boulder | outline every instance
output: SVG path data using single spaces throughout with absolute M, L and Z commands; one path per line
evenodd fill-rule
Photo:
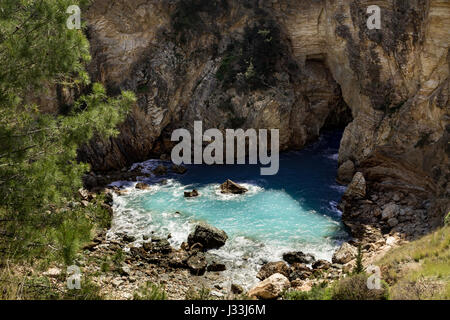
M 112 206 L 114 201 L 114 199 L 112 191 L 108 191 L 105 193 L 104 204 L 105 204 L 109 206 Z
M 398 225 L 399 223 L 399 222 L 396 218 L 392 218 L 387 221 L 387 222 L 389 226 L 393 228 L 394 227 Z
M 277 273 L 271 276 L 258 284 L 248 292 L 249 297 L 253 298 L 264 299 L 275 299 L 279 297 L 285 290 L 289 288 L 290 284 L 288 278 L 281 274 Z
M 364 177 L 362 173 L 361 172 L 357 172 L 354 176 L 346 191 L 345 192 L 344 197 L 350 199 L 363 199 L 366 195 L 366 182 Z
M 92 199 L 90 197 L 89 191 L 85 190 L 87 189 L 80 188 L 78 191 L 78 193 L 82 200 L 88 200 Z
M 264 265 L 262 267 L 259 271 L 256 277 L 261 280 L 264 280 L 274 274 L 277 273 L 281 274 L 287 277 L 289 277 L 290 272 L 289 268 L 285 262 L 281 261 L 277 262 L 271 262 L 267 263 Z
M 207 270 L 207 271 L 212 272 L 221 272 L 226 270 L 226 268 L 225 264 L 220 263 L 216 263 L 214 260 L 212 263 L 208 265 Z
M 357 253 L 357 249 L 353 246 L 346 242 L 341 245 L 341 246 L 334 254 L 332 258 L 332 262 L 336 264 L 345 264 L 352 260 L 356 257 Z
M 194 189 L 195 190 L 188 192 L 190 191 L 185 191 L 184 193 L 184 197 L 189 198 L 195 197 L 199 196 L 199 195 L 198 191 Z
M 204 246 L 200 243 L 195 243 L 187 249 L 190 251 L 202 251 L 204 250 Z
M 136 241 L 136 238 L 134 236 L 125 234 L 124 236 L 123 234 L 122 240 L 126 243 L 130 243 Z
M 327 270 L 331 268 L 331 263 L 325 260 L 318 260 L 312 264 L 312 268 L 315 270 Z
M 199 222 L 201 223 L 197 224 L 194 230 L 188 237 L 187 241 L 190 247 L 196 243 L 200 243 L 203 247 L 204 250 L 215 249 L 222 247 L 226 242 L 228 238 L 227 234 L 224 231 L 209 225 L 203 222 Z
M 131 273 L 131 269 L 128 265 L 124 264 L 122 264 L 117 270 L 120 275 L 125 276 L 129 276 Z
M 173 164 L 171 168 L 173 172 L 179 174 L 183 174 L 187 172 L 187 170 L 184 166 L 178 165 Z
M 241 294 L 244 292 L 244 288 L 243 290 L 242 286 L 236 284 L 232 284 L 231 287 L 231 292 L 234 294 Z
M 167 254 L 171 252 L 172 251 L 172 247 L 170 245 L 169 241 L 166 239 L 152 239 L 152 247 L 151 252 L 158 253 Z
M 397 216 L 399 212 L 399 206 L 394 203 L 390 203 L 386 205 L 386 206 L 383 210 L 381 216 L 382 220 L 388 220 L 393 218 Z
M 297 263 L 310 264 L 314 262 L 315 262 L 315 257 L 311 254 L 306 254 L 300 251 L 296 252 L 288 252 L 283 254 L 283 260 L 289 263 L 290 264 Z
M 153 247 L 151 242 L 144 242 L 142 246 L 143 246 L 143 249 L 147 252 L 151 252 Z
M 291 281 L 298 280 L 305 280 L 311 277 L 312 275 L 312 270 L 302 263 L 293 263 L 291 266 L 290 271 L 289 278 Z
M 141 190 L 146 190 L 150 188 L 151 187 L 147 184 L 142 182 L 140 182 L 136 184 L 135 188 Z
M 220 187 L 221 191 L 221 193 L 226 194 L 242 194 L 248 191 L 248 189 L 228 179 L 228 180 L 223 183 Z
M 178 250 L 171 253 L 169 257 L 168 263 L 170 267 L 175 268 L 186 268 L 188 267 L 187 262 L 189 258 L 189 257 L 188 253 L 182 250 Z
M 355 168 L 353 162 L 350 160 L 348 160 L 342 164 L 338 169 L 337 176 L 337 181 L 342 184 L 347 184 L 351 182 L 355 172 Z
M 188 258 L 187 261 L 187 265 L 191 273 L 191 274 L 199 276 L 203 275 L 206 271 L 207 265 L 206 259 L 204 254 L 200 252 L 198 252 Z

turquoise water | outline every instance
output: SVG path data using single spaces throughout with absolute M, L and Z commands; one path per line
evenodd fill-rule
M 154 183 L 162 178 L 148 179 L 152 186 L 149 191 L 137 191 L 131 187 L 129 195 L 115 198 L 115 214 L 112 232 L 126 232 L 139 236 L 153 232 L 162 236 L 172 235 L 171 241 L 174 246 L 179 246 L 185 240 L 197 221 L 202 220 L 226 231 L 230 238 L 226 245 L 221 249 L 210 251 L 209 258 L 224 261 L 229 267 L 229 277 L 252 278 L 263 262 L 279 260 L 284 252 L 291 250 L 299 250 L 313 254 L 317 257 L 330 260 L 334 250 L 347 236 L 340 221 L 340 213 L 336 208 L 344 189 L 336 184 L 337 156 L 341 134 L 337 132 L 328 132 L 323 134 L 318 142 L 301 151 L 280 154 L 280 170 L 276 176 L 260 176 L 259 166 L 244 165 L 222 166 L 190 165 L 185 175 L 169 175 L 165 184 Z M 224 195 L 219 192 L 219 185 L 227 179 L 231 179 L 247 187 L 250 191 L 243 195 Z M 200 194 L 198 198 L 184 199 L 183 192 L 196 188 Z M 150 170 L 158 165 L 161 161 L 151 160 L 141 164 Z

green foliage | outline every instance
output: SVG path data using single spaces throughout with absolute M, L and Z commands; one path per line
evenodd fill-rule
M 90 207 L 85 209 L 68 207 L 77 189 L 82 186 L 81 176 L 89 169 L 89 165 L 77 162 L 77 149 L 95 136 L 108 137 L 117 134 L 116 126 L 124 120 L 129 108 L 135 101 L 134 95 L 128 91 L 115 98 L 108 97 L 102 84 L 91 84 L 84 65 L 89 61 L 89 44 L 82 30 L 70 30 L 66 27 L 67 9 L 70 5 L 85 5 L 88 1 L 60 0 L 2 0 L 0 15 L 0 131 L 0 252 L 7 253 L 9 258 L 26 258 L 31 260 L 38 256 L 50 255 L 61 258 L 67 263 L 73 260 L 75 253 L 86 238 L 97 214 L 106 216 L 99 206 L 95 206 L 96 213 L 89 214 Z M 41 113 L 37 97 L 57 87 L 61 87 L 75 95 L 78 91 L 83 93 L 64 115 Z M 7 259 L 3 253 L 0 260 Z
M 0 290 L 0 299 L 3 300 L 65 300 L 99 300 L 104 298 L 100 292 L 100 288 L 88 278 L 81 278 L 81 289 L 67 289 L 65 285 L 65 278 L 63 274 L 59 286 L 47 277 L 41 276 L 36 276 L 20 277 L 9 274 L 3 270 L 0 274 L 0 282 L 2 285 L 2 290 Z
M 59 223 L 56 224 L 56 229 L 55 231 L 58 248 L 58 252 L 63 261 L 67 266 L 72 265 L 75 259 L 75 256 L 82 244 L 90 239 L 92 226 L 89 220 L 79 211 L 66 212 L 72 217 L 65 216 L 61 217 Z
M 212 300 L 215 298 L 211 295 L 210 290 L 211 289 L 205 288 L 204 286 L 198 290 L 191 288 L 186 292 L 185 299 L 188 300 Z
M 203 21 L 201 13 L 205 13 L 214 19 L 227 10 L 228 6 L 227 0 L 181 0 L 176 4 L 176 8 L 171 18 L 172 22 L 172 26 L 179 41 L 182 44 L 186 43 L 190 36 L 206 31 L 208 26 L 208 21 Z
M 281 41 L 280 31 L 273 22 L 269 20 L 261 19 L 259 26 L 247 27 L 243 36 L 243 40 L 237 41 L 229 46 L 224 55 L 220 66 L 216 74 L 216 78 L 221 81 L 224 86 L 232 86 L 238 78 L 238 75 L 242 74 L 246 84 L 239 82 L 239 89 L 253 89 L 266 88 L 276 84 L 276 80 L 274 75 L 279 68 L 287 67 L 282 62 L 285 57 L 281 54 L 285 49 L 285 44 Z M 286 72 L 293 72 L 292 68 L 286 68 Z
M 353 274 L 360 274 L 364 272 L 364 267 L 362 262 L 363 258 L 363 256 L 361 244 L 358 245 L 356 260 L 356 264 L 355 267 L 353 271 Z
M 165 293 L 164 286 L 160 285 L 157 285 L 150 282 L 146 282 L 145 285 L 141 286 L 134 295 L 134 300 L 167 300 L 167 294 Z
M 390 251 L 377 263 L 384 271 L 383 276 L 390 285 L 390 295 L 392 299 L 410 300 L 437 299 L 450 299 L 450 226 L 447 225 L 426 236 L 397 248 Z
M 450 212 L 449 212 L 444 219 L 444 223 L 446 226 L 450 226 Z
M 283 299 L 286 300 L 331 300 L 331 289 L 325 281 L 320 284 L 314 285 L 310 291 L 297 291 L 293 290 L 287 291 L 283 294 Z
M 232 69 L 232 64 L 236 61 L 237 57 L 233 55 L 226 55 L 222 60 L 221 64 L 219 68 L 216 73 L 216 77 L 218 80 L 226 82 L 226 83 L 233 82 L 235 78 L 236 74 Z
M 382 282 L 382 289 L 369 289 L 367 285 L 368 275 L 363 273 L 359 274 L 348 276 L 340 280 L 335 284 L 333 285 L 331 298 L 334 300 L 387 300 L 389 297 L 389 289 L 386 283 Z

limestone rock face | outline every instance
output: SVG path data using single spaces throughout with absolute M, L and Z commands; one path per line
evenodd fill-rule
M 365 197 L 366 195 L 366 182 L 364 176 L 361 172 L 357 172 L 354 176 L 351 183 L 349 185 L 344 195 L 344 198 L 355 199 L 361 199 Z
M 125 122 L 119 128 L 122 134 L 106 141 L 97 138 L 80 150 L 80 160 L 90 162 L 95 170 L 120 169 L 126 165 L 155 155 L 168 154 L 173 146 L 169 136 L 174 128 L 191 129 L 195 120 L 203 120 L 204 129 L 213 128 L 275 128 L 280 129 L 280 149 L 301 148 L 318 137 L 322 128 L 347 125 L 341 143 L 338 160 L 341 167 L 350 159 L 357 171 L 362 172 L 371 190 L 393 190 L 416 194 L 420 199 L 433 199 L 431 218 L 441 219 L 448 209 L 448 186 L 449 89 L 450 2 L 444 0 L 376 1 L 381 10 L 381 30 L 367 29 L 367 2 L 361 1 L 253 0 L 244 5 L 242 1 L 192 1 L 194 8 L 182 0 L 116 0 L 113 5 L 109 0 L 95 0 L 86 14 L 93 58 L 89 69 L 92 79 L 104 83 L 111 94 L 123 89 L 133 90 L 138 95 L 138 102 Z
M 279 297 L 285 289 L 289 288 L 290 284 L 289 280 L 283 274 L 276 273 L 271 276 L 258 284 L 248 292 L 249 297 L 255 297 L 259 299 L 275 299 Z
M 351 182 L 353 177 L 355 173 L 355 169 L 354 164 L 351 160 L 347 160 L 338 168 L 337 179 L 338 182 L 343 184 L 347 184 Z

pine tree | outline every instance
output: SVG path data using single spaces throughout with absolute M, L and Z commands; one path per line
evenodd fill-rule
M 356 265 L 353 271 L 353 274 L 360 274 L 364 272 L 364 267 L 362 261 L 363 261 L 363 257 L 362 248 L 361 244 L 358 244 L 356 261 Z
M 76 190 L 82 186 L 81 177 L 90 167 L 86 164 L 77 162 L 77 149 L 95 136 L 108 137 L 117 134 L 116 125 L 123 121 L 135 97 L 131 92 L 124 92 L 116 98 L 108 97 L 102 85 L 90 81 L 84 66 L 90 61 L 89 44 L 82 30 L 70 30 L 65 26 L 68 15 L 65 10 L 71 5 L 86 5 L 87 1 L 61 0 L 1 0 L 0 13 L 0 224 L 0 258 L 32 257 L 51 251 L 50 242 L 59 240 L 66 249 L 76 242 L 81 233 L 88 234 L 84 219 L 85 214 L 76 210 L 66 212 L 65 206 L 74 196 Z M 46 94 L 45 89 L 57 86 L 76 92 L 86 91 L 64 114 L 50 114 L 41 112 L 42 106 L 30 97 Z M 56 236 L 67 231 L 69 218 L 76 232 L 73 238 Z

